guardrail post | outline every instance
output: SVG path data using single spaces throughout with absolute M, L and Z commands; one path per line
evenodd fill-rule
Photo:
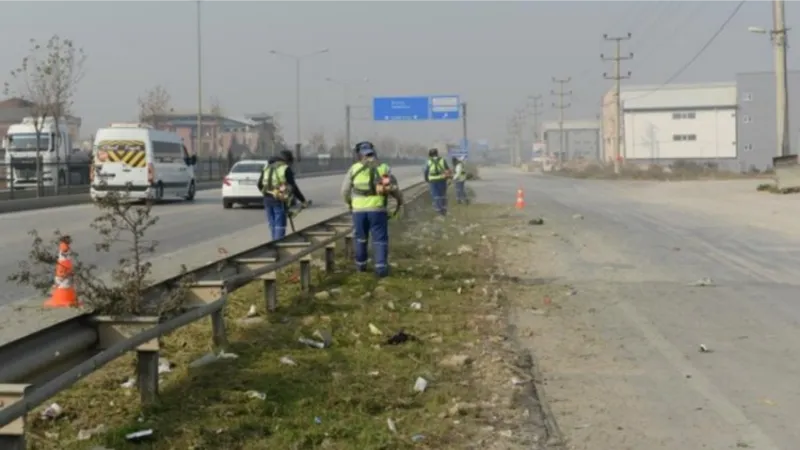
M 267 311 L 272 312 L 277 309 L 277 280 L 273 279 L 264 279 L 263 282 L 263 291 L 266 308 Z
M 344 250 L 345 258 L 350 259 L 354 258 L 353 257 L 353 235 L 349 235 L 344 237 Z
M 106 316 L 96 316 L 91 319 L 97 326 L 99 342 L 98 349 L 105 350 L 159 324 L 159 317 L 138 316 L 121 318 Z M 159 339 L 152 339 L 137 347 L 136 379 L 142 405 L 151 405 L 157 400 L 159 388 L 159 377 L 158 370 L 160 351 L 160 344 Z
M 142 405 L 151 405 L 155 403 L 158 397 L 159 385 L 159 375 L 158 371 L 160 350 L 158 340 L 154 339 L 142 345 L 137 348 L 137 381 Z
M 335 269 L 335 244 L 332 244 L 325 247 L 325 272 L 328 274 L 332 274 Z
M 211 314 L 212 336 L 212 342 L 216 350 L 217 349 L 224 349 L 227 345 L 227 340 L 224 319 L 224 308 L 223 308 L 216 311 Z
M 300 260 L 300 279 L 301 289 L 304 293 L 310 291 L 311 283 L 311 260 Z
M 26 422 L 24 415 L 4 426 L 0 428 L 0 449 L 7 450 L 25 450 L 26 446 L 25 434 Z M 26 384 L 0 384 L 0 410 L 3 409 L 24 398 L 25 392 L 30 385 Z

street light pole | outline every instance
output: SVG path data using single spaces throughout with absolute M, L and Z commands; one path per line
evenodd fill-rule
M 197 133 L 195 155 L 200 156 L 202 148 L 202 67 L 202 57 L 201 24 L 201 1 L 197 0 L 196 4 L 197 8 L 197 22 L 196 26 L 197 40 L 197 89 L 198 107 L 196 133 Z
M 300 86 L 301 80 L 301 60 L 329 52 L 328 47 L 314 52 L 301 55 L 296 55 L 274 50 L 270 50 L 270 53 L 274 55 L 286 57 L 295 61 L 296 81 L 295 79 L 296 90 L 295 95 L 296 122 L 296 142 L 295 146 L 297 159 L 301 161 L 301 150 L 302 146 L 301 137 L 301 101 L 300 94 L 301 90 Z

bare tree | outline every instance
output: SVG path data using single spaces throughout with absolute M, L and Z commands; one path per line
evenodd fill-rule
M 143 96 L 138 98 L 139 110 L 139 119 L 140 123 L 148 124 L 155 128 L 160 128 L 163 116 L 171 111 L 171 97 L 166 88 L 161 85 L 157 85 L 146 91 Z
M 88 308 L 99 314 L 117 316 L 146 315 L 166 315 L 180 312 L 184 304 L 190 278 L 186 276 L 186 268 L 182 266 L 179 281 L 164 294 L 155 298 L 148 298 L 143 295 L 151 283 L 151 263 L 144 261 L 155 253 L 158 242 L 146 239 L 146 231 L 158 222 L 158 217 L 151 214 L 152 203 L 137 205 L 125 199 L 126 193 L 111 192 L 105 197 L 96 201 L 101 213 L 90 225 L 100 235 L 100 242 L 94 243 L 96 253 L 107 253 L 120 244 L 124 246 L 122 256 L 116 261 L 110 277 L 111 281 L 107 282 L 97 275 L 95 265 L 82 262 L 79 254 L 72 252 L 73 278 L 79 300 Z M 53 285 L 53 272 L 58 262 L 58 243 L 63 242 L 71 243 L 71 238 L 56 231 L 51 242 L 46 244 L 34 229 L 30 234 L 33 238 L 32 248 L 26 261 L 20 262 L 18 271 L 8 277 L 9 281 L 33 287 L 46 296 Z
M 327 149 L 325 139 L 324 132 L 319 131 L 312 134 L 309 140 L 309 146 L 311 150 L 317 153 L 326 153 Z

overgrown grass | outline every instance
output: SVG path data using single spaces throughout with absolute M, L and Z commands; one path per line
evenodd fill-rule
M 503 226 L 502 221 L 485 224 L 492 211 L 481 204 L 454 208 L 445 221 L 423 212 L 391 225 L 391 277 L 378 281 L 371 273 L 353 273 L 351 261 L 337 260 L 337 273 L 326 277 L 314 267 L 312 294 L 301 294 L 290 269 L 279 274 L 280 306 L 276 313 L 263 314 L 261 285 L 251 284 L 234 293 L 225 312 L 230 348 L 239 358 L 223 360 L 200 368 L 188 369 L 189 363 L 210 350 L 210 327 L 205 320 L 179 330 L 165 338 L 163 355 L 176 366 L 162 377 L 160 404 L 142 411 L 136 390 L 120 387 L 133 373 L 133 355 L 120 359 L 54 399 L 66 412 L 57 420 L 33 420 L 32 449 L 85 449 L 101 443 L 113 449 L 349 449 L 488 449 L 501 440 L 516 441 L 523 439 L 518 429 L 532 412 L 526 410 L 524 386 L 511 385 L 511 376 L 525 371 L 516 367 L 506 332 L 502 279 L 494 274 L 491 226 Z M 310 337 L 318 331 L 332 333 L 332 345 L 324 350 L 298 344 L 298 337 Z M 137 444 L 126 441 L 125 434 L 142 429 L 154 429 L 154 438 Z M 262 311 L 262 322 L 246 324 L 239 322 L 253 303 Z M 416 339 L 395 345 L 387 344 L 389 337 L 402 330 Z M 103 426 L 90 440 L 77 440 L 78 430 L 88 430 Z M 428 381 L 427 391 L 415 393 L 414 386 L 418 376 Z M 288 357 L 296 365 L 284 364 Z
M 775 175 L 768 173 L 751 172 L 745 173 L 734 172 L 692 163 L 685 163 L 666 167 L 656 164 L 645 166 L 628 165 L 621 168 L 620 173 L 615 173 L 612 165 L 590 164 L 580 168 L 572 168 L 566 167 L 551 173 L 561 176 L 584 179 L 599 179 L 612 180 L 616 179 L 637 180 L 672 181 L 707 180 L 747 179 L 760 178 L 770 178 Z

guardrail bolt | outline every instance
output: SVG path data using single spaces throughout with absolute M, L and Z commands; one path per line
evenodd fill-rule
M 263 288 L 264 298 L 266 306 L 267 311 L 274 312 L 277 308 L 277 280 L 263 280 Z

